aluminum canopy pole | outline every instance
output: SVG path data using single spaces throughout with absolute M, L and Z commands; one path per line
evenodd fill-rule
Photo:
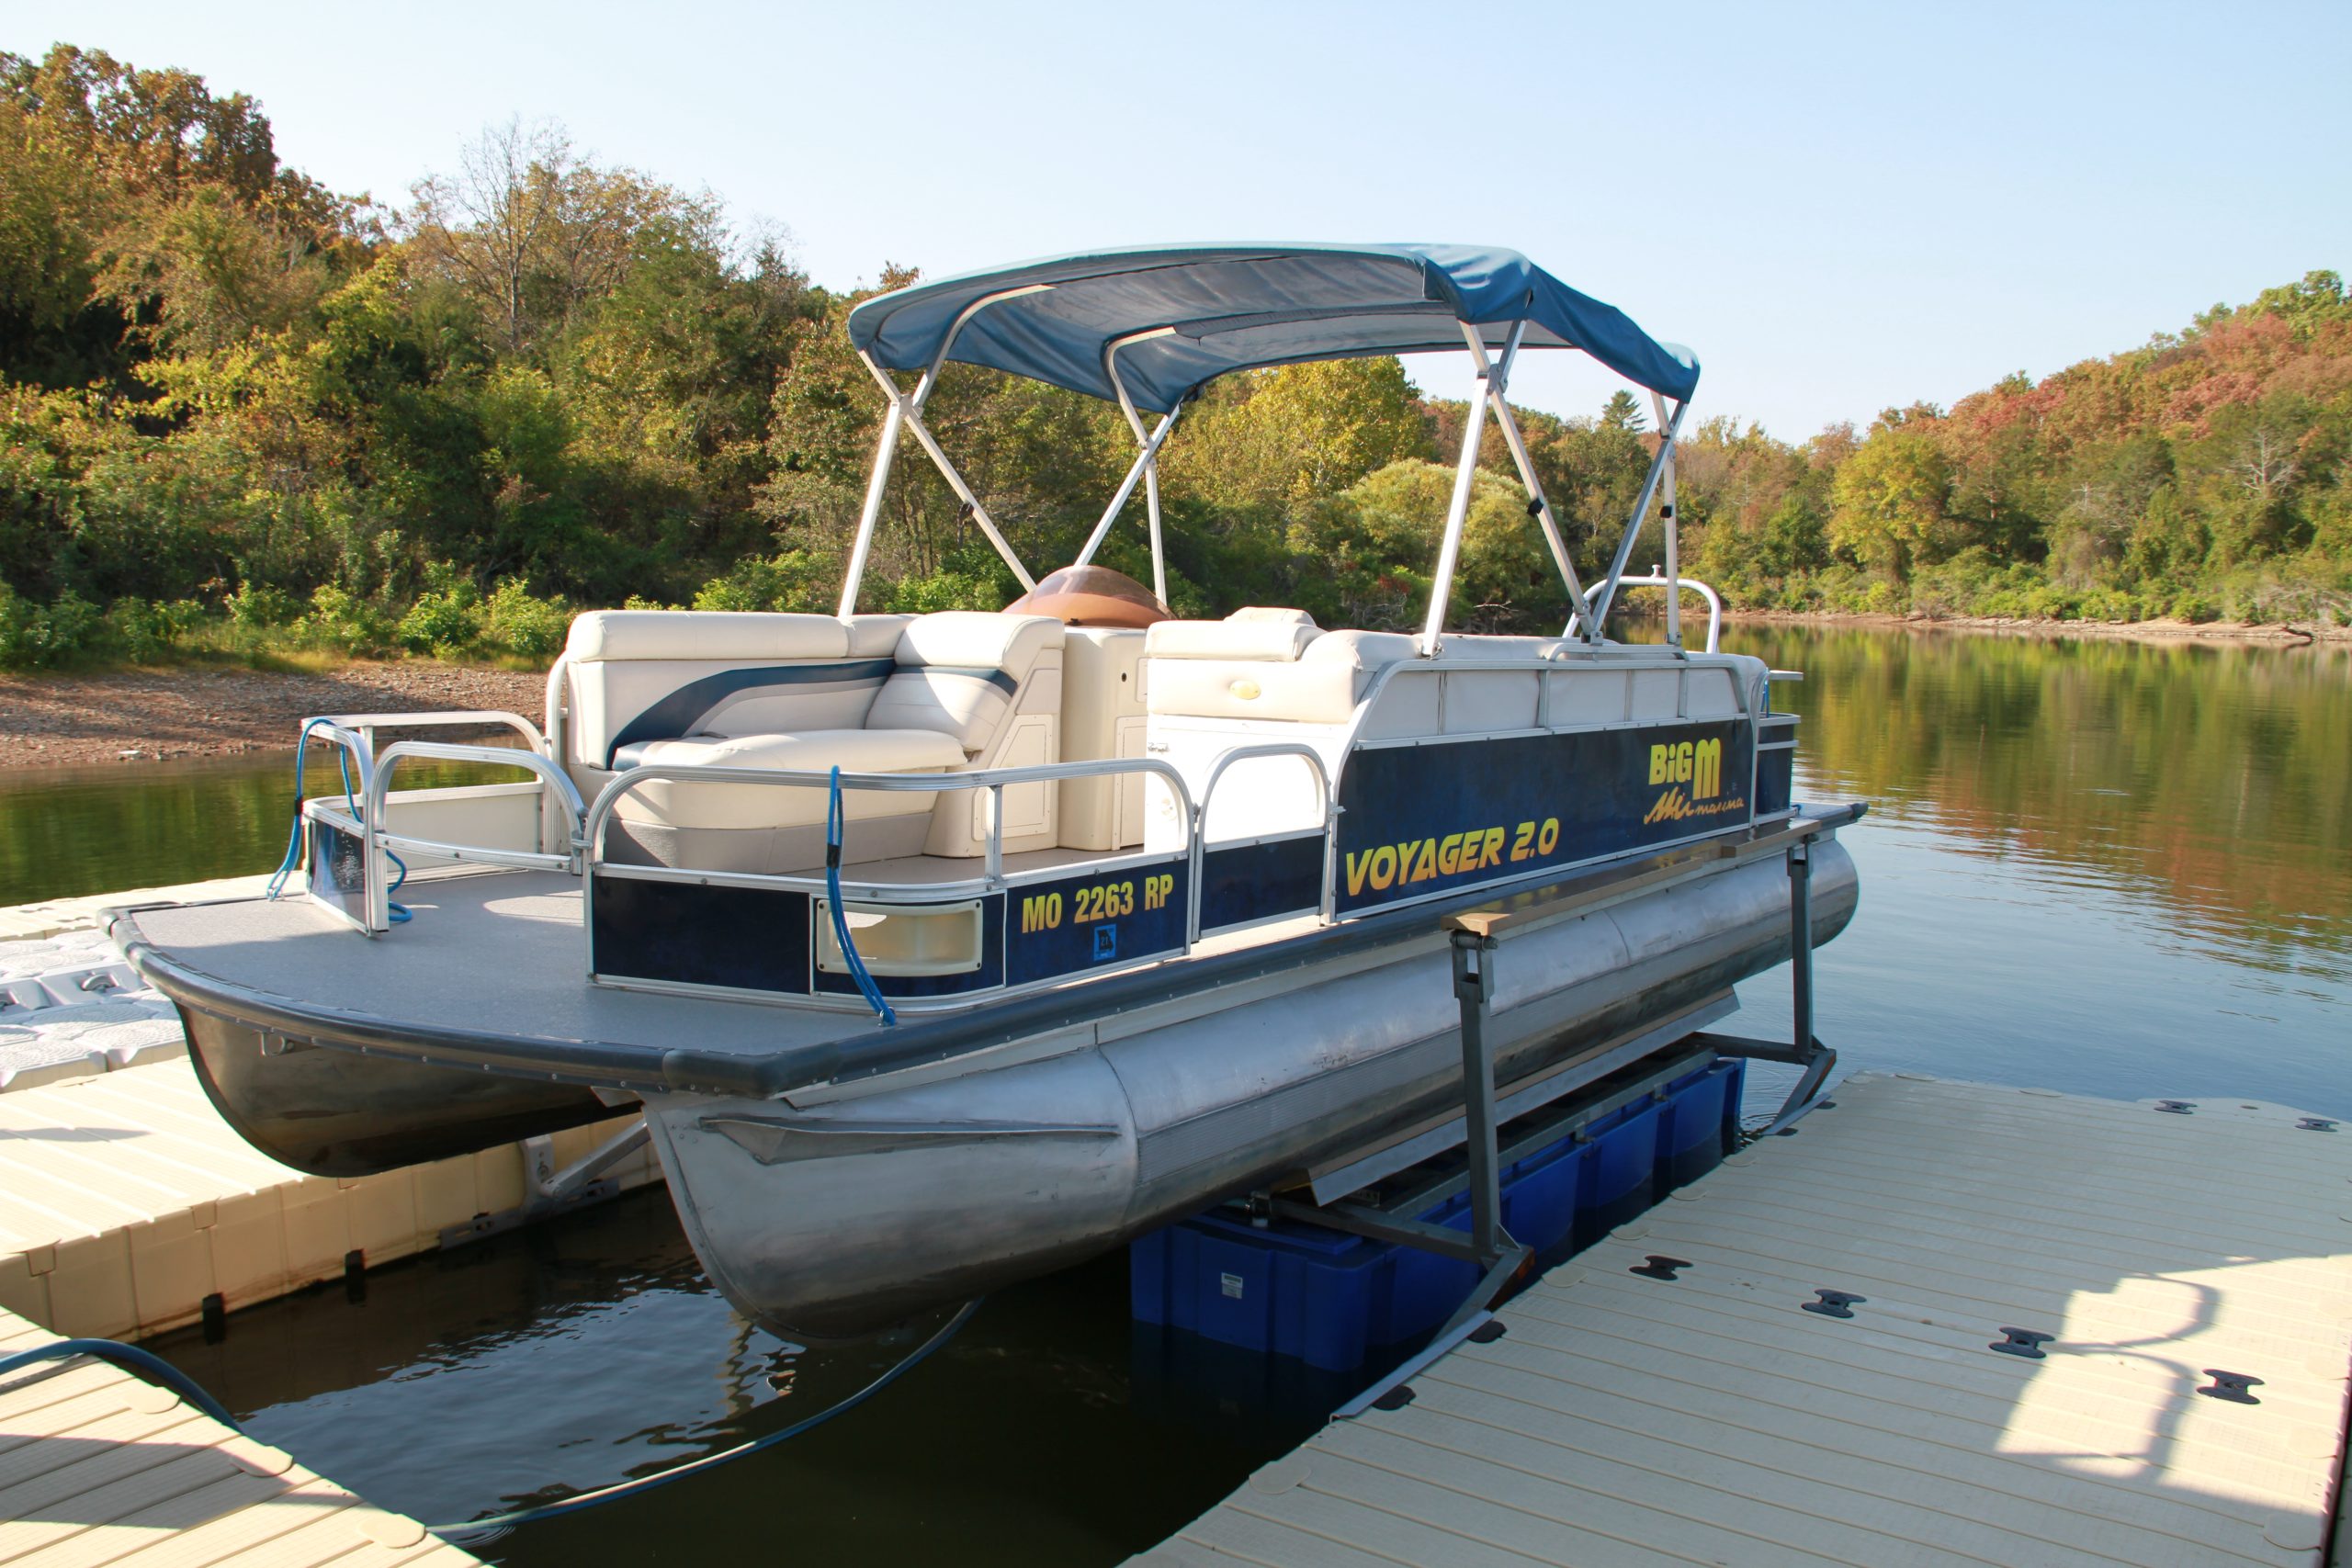
M 1679 604 L 1679 514 L 1677 507 L 1676 466 L 1673 443 L 1669 441 L 1665 447 L 1666 461 L 1662 478 L 1662 513 L 1664 527 L 1665 553 L 1664 574 L 1667 580 L 1668 644 L 1679 649 L 1683 647 Z M 1668 412 L 1663 396 L 1653 391 L 1651 400 L 1662 430 L 1668 423 Z
M 1162 540 L 1162 514 L 1156 455 L 1146 465 L 1144 471 L 1154 594 L 1162 606 L 1169 604 Z M 1117 371 L 1114 358 L 1119 350 L 1132 343 L 1172 333 L 1173 329 L 1162 328 L 1117 339 L 1105 347 L 1103 363 L 1122 411 L 1141 446 L 1151 446 L 1147 428 Z
M 1154 430 L 1072 565 L 1077 566 L 1089 564 L 1143 475 L 1151 465 L 1182 411 L 1182 403 L 1163 417 L 1159 426 Z
M 1463 444 L 1432 584 L 1431 596 L 1420 640 L 1422 658 L 1434 658 L 1439 650 L 1477 466 L 1477 457 L 1492 387 L 1506 380 L 1526 324 L 1522 320 L 1513 325 L 1498 365 L 1490 366 L 1481 352 L 1476 357 L 1478 388 L 1468 411 Z
M 1663 434 L 1658 454 L 1653 461 L 1624 532 L 1613 554 L 1605 581 L 1595 590 L 1591 604 L 1592 623 L 1597 632 L 1603 627 L 1627 562 L 1654 494 L 1668 462 L 1679 428 L 1688 408 L 1688 400 L 1674 404 L 1671 419 Z
M 895 386 L 880 435 L 849 564 L 845 572 L 837 614 L 843 619 L 855 614 L 856 601 L 885 495 L 904 416 L 904 403 Z
M 964 326 L 981 310 L 1000 301 L 1052 289 L 1042 283 L 1004 290 L 978 299 L 957 314 L 910 400 L 867 355 L 861 351 L 859 356 L 885 389 L 889 403 L 837 612 L 842 618 L 854 615 L 902 425 L 913 416 L 920 437 L 948 474 L 951 484 L 970 500 L 959 478 L 945 462 L 920 421 L 920 412 L 934 389 L 949 352 Z M 993 543 L 1025 585 L 1035 586 L 976 502 L 970 502 Z
M 1587 627 L 1587 640 L 1597 640 L 1600 633 L 1591 624 L 1588 599 L 1558 527 L 1502 387 L 1489 379 L 1489 394 L 1495 416 L 1532 503 L 1532 510 L 1569 594 L 1572 610 L 1564 636 L 1576 634 L 1580 624 Z M 1464 333 L 1481 366 L 1485 363 L 1485 346 L 1474 329 L 1464 324 Z
M 911 431 L 938 470 L 971 513 L 975 521 L 1026 591 L 1035 587 L 1035 580 L 1021 562 L 984 507 L 921 418 L 918 396 L 925 400 L 936 383 L 937 359 L 912 397 L 899 389 L 888 374 L 863 350 L 858 356 L 889 398 L 892 415 Z M 879 494 L 869 491 L 869 507 L 878 513 Z M 866 530 L 862 524 L 862 544 Z

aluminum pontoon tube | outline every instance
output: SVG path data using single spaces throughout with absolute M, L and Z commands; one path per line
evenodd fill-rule
M 319 1046 L 176 1001 L 198 1080 L 215 1109 L 249 1144 L 280 1162 L 310 1175 L 351 1178 L 467 1153 L 602 1120 L 616 1113 L 591 1090 L 577 1085 L 505 1077 Z
M 738 1308 L 782 1334 L 845 1337 L 1073 1261 L 1323 1157 L 1362 1146 L 1459 1098 L 1458 1014 L 1442 932 L 1371 967 L 1336 964 L 1251 999 L 1054 1057 L 798 1109 L 781 1100 L 664 1094 L 648 1097 L 648 1118 L 681 1216 L 707 1272 Z M 1788 957 L 1790 878 L 1773 856 L 1506 938 L 1497 956 L 1494 1042 L 1503 1087 L 1713 998 Z M 1855 867 L 1843 847 L 1825 840 L 1813 852 L 1812 922 L 1816 943 L 1842 931 L 1859 901 Z

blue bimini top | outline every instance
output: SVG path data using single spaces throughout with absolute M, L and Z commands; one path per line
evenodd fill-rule
M 1570 288 L 1513 250 L 1447 245 L 1207 244 L 1069 255 L 920 284 L 862 302 L 847 321 L 853 344 L 888 369 L 927 369 L 952 336 L 948 359 L 1007 371 L 1106 400 L 1116 398 L 1104 356 L 1116 344 L 1119 378 L 1138 407 L 1163 413 L 1206 382 L 1231 370 L 1302 362 L 1466 347 L 1458 322 L 1474 325 L 1489 347 L 1500 347 L 1516 321 L 1527 322 L 1522 346 L 1578 348 L 1640 386 L 1679 401 L 1695 390 L 1700 367 L 1690 350 L 1654 340 L 1620 310 Z

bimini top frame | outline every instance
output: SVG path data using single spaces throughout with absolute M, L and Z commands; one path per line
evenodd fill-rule
M 852 343 L 889 403 L 841 602 L 841 614 L 853 613 L 901 431 L 910 429 L 1024 588 L 1035 581 L 921 418 L 946 362 L 989 367 L 1119 403 L 1140 452 L 1078 558 L 1089 562 L 1139 482 L 1146 488 L 1156 592 L 1166 602 L 1157 457 L 1184 404 L 1213 378 L 1237 369 L 1467 346 L 1478 374 L 1421 641 L 1433 655 L 1442 628 L 1486 420 L 1490 412 L 1502 431 L 1573 606 L 1568 630 L 1595 642 L 1645 515 L 1664 481 L 1668 577 L 1677 576 L 1672 446 L 1700 369 L 1690 351 L 1652 339 L 1618 310 L 1575 291 L 1512 250 L 1430 245 L 1211 244 L 1062 256 L 927 283 L 868 299 L 849 315 Z M 1521 347 L 1578 348 L 1653 394 L 1663 438 L 1607 577 L 1589 595 L 1583 590 L 1505 395 L 1510 367 Z M 915 389 L 904 390 L 890 372 L 918 372 Z M 1679 642 L 1679 613 L 1669 593 L 1669 637 Z

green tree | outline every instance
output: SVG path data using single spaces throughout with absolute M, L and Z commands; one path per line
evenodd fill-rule
M 1951 482 L 1950 463 L 1928 432 L 1905 422 L 1880 423 L 1858 450 L 1839 467 L 1833 487 L 1834 509 L 1828 522 L 1829 544 L 1888 580 L 1898 583 L 1909 578 L 1914 566 L 1939 559 L 1951 547 L 1953 532 L 1949 509 Z

